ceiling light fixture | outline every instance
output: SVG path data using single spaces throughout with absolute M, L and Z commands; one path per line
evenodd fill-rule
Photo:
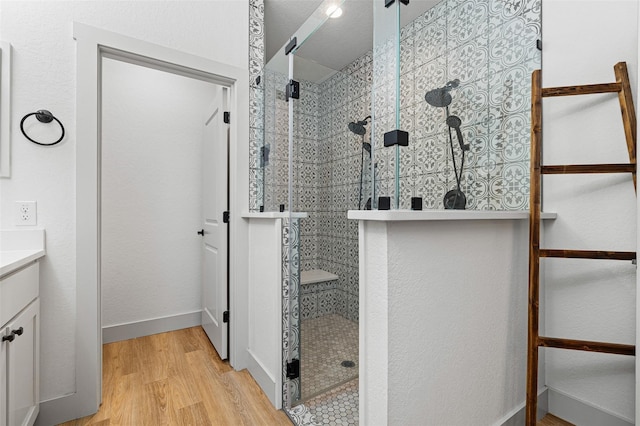
M 328 7 L 325 14 L 331 18 L 337 18 L 341 16 L 343 12 L 343 10 L 338 6 L 336 5 L 332 5 Z

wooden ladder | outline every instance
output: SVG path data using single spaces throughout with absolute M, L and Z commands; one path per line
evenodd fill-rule
M 626 64 L 621 61 L 614 66 L 615 83 L 547 88 L 541 88 L 541 70 L 535 70 L 532 75 L 531 170 L 530 209 L 529 297 L 528 306 L 528 348 L 527 369 L 526 426 L 536 425 L 537 417 L 538 358 L 539 347 L 547 347 L 627 355 L 635 355 L 635 345 L 629 345 L 546 337 L 539 335 L 539 287 L 540 258 L 567 258 L 624 260 L 628 261 L 636 259 L 636 252 L 615 251 L 567 250 L 540 249 L 541 196 L 541 174 L 632 173 L 634 186 L 636 188 L 636 118 Z M 609 93 L 618 93 L 630 164 L 594 164 L 541 166 L 542 136 L 542 98 L 549 97 Z

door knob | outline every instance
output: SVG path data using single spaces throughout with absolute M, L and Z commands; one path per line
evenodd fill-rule
M 203 236 L 204 236 L 204 229 L 201 230 L 196 233 L 200 235 Z

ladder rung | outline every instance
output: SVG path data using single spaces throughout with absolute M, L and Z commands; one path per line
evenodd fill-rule
M 590 259 L 617 260 L 632 260 L 636 259 L 636 252 L 624 251 L 602 251 L 580 250 L 545 249 L 540 249 L 539 252 L 540 257 L 553 258 L 567 258 Z
M 574 86 L 554 87 L 546 88 L 542 88 L 542 97 L 570 96 L 577 95 L 595 94 L 602 93 L 620 92 L 622 88 L 621 83 L 607 83 L 603 84 L 582 85 Z
M 541 174 L 577 174 L 600 173 L 636 173 L 636 164 L 583 164 L 581 165 L 553 165 L 541 166 Z
M 540 336 L 538 339 L 538 346 L 564 349 L 588 351 L 633 356 L 635 355 L 635 346 L 631 345 L 611 343 L 598 342 L 578 340 L 544 337 Z

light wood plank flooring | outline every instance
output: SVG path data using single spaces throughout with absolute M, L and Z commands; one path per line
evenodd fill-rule
M 103 345 L 103 401 L 98 414 L 63 423 L 62 426 L 111 425 L 135 426 L 150 425 L 156 426 L 163 425 L 292 425 L 287 416 L 281 411 L 275 410 L 265 395 L 247 371 L 235 372 L 227 362 L 222 362 L 200 326 L 186 329 Z
M 539 426 L 576 426 L 551 414 L 548 414 L 536 424 Z

